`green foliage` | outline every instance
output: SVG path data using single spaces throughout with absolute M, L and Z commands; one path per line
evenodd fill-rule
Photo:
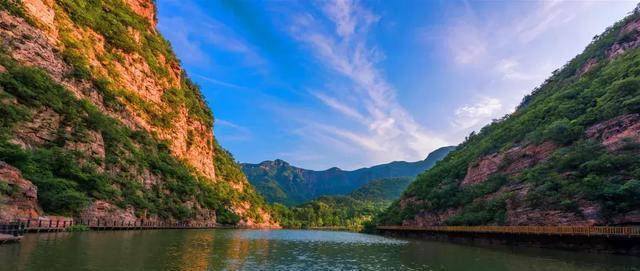
M 567 119 L 562 119 L 553 122 L 544 130 L 543 135 L 545 138 L 550 139 L 560 144 L 568 144 L 579 138 L 582 134 L 582 128 L 571 122 Z
M 277 220 L 282 226 L 292 228 L 331 227 L 347 228 L 353 230 L 362 230 L 365 224 L 370 223 L 373 218 L 387 208 L 391 201 L 398 198 L 404 189 L 408 186 L 412 179 L 407 177 L 395 178 L 376 180 L 369 183 L 345 196 L 324 196 L 304 204 L 289 208 L 283 205 L 275 203 L 272 207 L 272 212 Z
M 75 23 L 92 29 L 105 37 L 107 44 L 107 61 L 119 61 L 119 50 L 126 52 L 135 52 L 142 56 L 155 74 L 161 78 L 166 78 L 169 74 L 165 66 L 178 62 L 169 43 L 153 30 L 146 19 L 141 17 L 131 10 L 120 0 L 93 0 L 89 1 L 67 0 L 58 1 L 61 6 Z M 129 103 L 145 113 L 153 124 L 162 127 L 169 127 L 178 109 L 182 106 L 186 107 L 190 116 L 209 126 L 213 126 L 213 117 L 209 108 L 204 102 L 199 89 L 184 73 L 181 78 L 182 86 L 177 89 L 170 89 L 164 93 L 163 98 L 169 105 L 170 112 L 163 112 L 164 110 L 141 99 L 131 91 L 112 89 L 107 81 L 95 78 L 94 83 L 104 96 L 106 104 L 121 107 L 115 97 L 123 97 Z M 89 80 L 93 78 L 81 44 L 66 33 L 62 33 L 65 49 L 62 54 L 65 61 L 75 68 L 71 74 L 75 78 Z M 140 33 L 141 38 L 139 43 L 130 36 L 134 35 L 128 29 L 128 27 Z M 160 55 L 164 62 L 160 60 Z
M 168 42 L 152 30 L 147 20 L 138 15 L 120 0 L 91 0 L 87 1 L 73 0 L 61 0 L 57 2 L 66 11 L 74 22 L 82 26 L 88 27 L 104 36 L 108 46 L 108 50 L 118 49 L 127 52 L 137 52 L 144 58 L 156 75 L 164 77 L 168 75 L 168 72 L 163 64 L 158 60 L 158 56 L 163 56 L 166 62 L 177 62 Z M 132 34 L 127 28 L 134 29 L 140 33 L 141 40 L 138 44 L 135 39 L 131 38 Z
M 218 180 L 214 185 L 220 195 L 218 201 L 227 204 L 222 207 L 214 208 L 217 210 L 223 210 L 227 213 L 218 213 L 218 217 L 219 221 L 227 221 L 226 224 L 235 224 L 240 218 L 230 210 L 232 202 L 245 202 L 250 204 L 249 208 L 245 216 L 252 218 L 258 222 L 263 222 L 258 209 L 267 209 L 267 205 L 262 196 L 260 196 L 248 182 L 238 163 L 228 151 L 224 149 L 214 140 L 214 151 L 215 155 L 214 160 L 215 170 Z M 235 183 L 244 187 L 244 191 L 241 193 L 231 187 L 231 183 Z
M 252 206 L 248 216 L 258 217 L 256 208 L 264 205 L 263 199 L 248 187 L 246 193 L 241 193 L 231 187 L 228 182 L 242 180 L 244 176 L 230 154 L 216 145 L 216 172 L 227 181 L 215 182 L 193 174 L 193 170 L 170 154 L 167 143 L 158 140 L 144 131 L 132 131 L 118 121 L 104 114 L 89 102 L 75 98 L 73 94 L 55 82 L 39 69 L 20 66 L 4 54 L 0 54 L 0 64 L 8 70 L 0 74 L 0 100 L 3 104 L 0 110 L 6 117 L 0 121 L 0 159 L 20 169 L 25 177 L 33 182 L 38 187 L 39 201 L 45 211 L 52 214 L 75 215 L 93 199 L 102 199 L 116 204 L 121 207 L 134 206 L 140 216 L 145 209 L 148 215 L 156 214 L 163 218 L 188 219 L 194 216 L 193 208 L 187 207 L 185 202 L 194 201 L 204 207 L 216 210 L 220 223 L 236 224 L 241 217 L 231 211 L 232 205 L 240 201 L 250 202 Z M 72 127 L 73 131 L 59 131 L 58 138 L 53 141 L 31 149 L 23 149 L 7 141 L 12 137 L 12 129 L 18 124 L 29 119 L 32 113 L 41 108 L 49 108 L 62 117 L 62 127 Z M 86 141 L 88 132 L 96 133 L 102 136 L 106 151 L 104 161 L 64 147 L 68 144 Z M 146 188 L 140 180 L 141 176 L 149 174 L 162 181 Z
M 445 224 L 450 225 L 480 225 L 495 224 L 499 225 L 504 224 L 506 217 L 506 202 L 502 199 L 495 199 L 486 201 L 485 200 L 474 202 L 471 204 L 462 208 L 461 212 L 451 217 L 445 221 Z
M 369 183 L 375 184 L 376 180 L 403 176 L 414 177 L 419 173 L 433 166 L 456 147 L 448 146 L 432 151 L 425 160 L 413 162 L 398 161 L 350 171 L 341 170 L 336 167 L 321 171 L 309 170 L 295 167 L 282 160 L 266 161 L 259 164 L 243 164 L 242 169 L 256 189 L 271 203 L 275 202 L 291 206 L 303 203 L 324 195 L 343 195 L 349 193 Z M 378 191 L 367 191 L 371 193 L 378 193 L 374 197 L 378 198 L 383 197 L 382 193 L 398 194 L 402 191 L 393 190 L 398 187 L 392 185 L 391 190 L 385 192 L 383 187 Z
M 612 217 L 638 207 L 637 199 L 629 193 L 635 189 L 636 172 L 640 172 L 633 145 L 616 152 L 607 151 L 598 143 L 586 139 L 585 128 L 621 115 L 640 112 L 640 50 L 632 49 L 612 59 L 606 59 L 606 50 L 616 42 L 622 42 L 627 39 L 621 32 L 622 26 L 638 18 L 640 13 L 635 12 L 600 35 L 579 55 L 557 71 L 530 95 L 526 96 L 515 112 L 482 128 L 479 133 L 473 133 L 455 150 L 433 168 L 419 175 L 415 181 L 404 194 L 404 198 L 414 198 L 423 204 L 412 204 L 402 209 L 397 201 L 380 217 L 380 223 L 399 223 L 421 211 L 440 211 L 450 208 L 464 208 L 477 211 L 471 203 L 499 188 L 501 184 L 496 187 L 473 188 L 475 192 L 460 185 L 466 174 L 468 166 L 483 156 L 506 150 L 512 147 L 554 141 L 561 147 L 548 162 L 540 164 L 524 172 L 515 180 L 507 180 L 534 184 L 528 199 L 541 208 L 576 210 L 575 201 L 580 198 L 601 203 L 605 217 Z M 450 222 L 458 224 L 497 223 L 497 219 L 484 219 L 489 217 L 478 213 L 476 217 L 468 215 Z M 579 69 L 591 59 L 599 62 L 588 73 L 578 74 Z
M 182 106 L 186 106 L 189 115 L 201 121 L 208 126 L 213 126 L 213 116 L 210 108 L 202 101 L 204 101 L 198 86 L 194 83 L 183 73 L 181 80 L 183 83 L 181 88 L 172 88 L 164 92 L 162 98 L 164 102 L 168 104 L 170 108 L 176 109 Z
M 146 30 L 149 26 L 146 21 L 131 10 L 121 0 L 90 0 L 86 1 L 72 0 L 60 0 L 58 2 L 67 12 L 73 21 L 78 24 L 89 27 L 104 36 L 108 44 L 116 48 L 131 52 L 136 50 L 139 47 L 131 37 L 127 29 L 129 27 L 139 30 Z
M 581 197 L 601 204 L 601 213 L 605 219 L 610 218 L 616 215 L 634 210 L 640 207 L 640 200 L 635 193 L 638 187 L 637 174 L 640 169 L 640 159 L 637 155 L 639 148 L 633 144 L 618 152 L 612 153 L 603 148 L 599 143 L 589 140 L 582 140 L 571 146 L 560 150 L 553 155 L 548 163 L 541 164 L 524 172 L 520 179 L 535 184 L 535 189 L 530 192 L 527 199 L 535 206 L 542 208 L 560 205 L 564 210 L 579 211 L 571 202 L 575 202 L 575 197 Z M 571 174 L 561 174 L 557 172 L 570 172 Z
M 10 183 L 5 182 L 2 180 L 0 180 L 0 195 L 6 195 L 10 196 L 15 194 L 17 191 L 17 187 L 9 184 Z
M 29 24 L 34 25 L 35 25 L 35 22 L 29 17 L 24 9 L 23 5 L 22 0 L 0 0 L 0 10 L 3 10 L 14 16 L 20 17 L 26 20 Z
M 70 232 L 82 232 L 89 231 L 90 229 L 88 226 L 80 224 L 77 224 L 70 226 L 65 229 L 65 231 Z

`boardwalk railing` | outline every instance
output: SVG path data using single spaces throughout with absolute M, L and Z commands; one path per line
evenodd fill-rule
M 74 220 L 70 219 L 18 219 L 13 223 L 20 223 L 24 228 L 26 232 L 42 232 L 63 231 L 69 227 L 75 224 Z
M 16 222 L 0 222 L 0 234 L 3 234 L 12 236 L 16 237 L 24 235 L 24 234 L 26 230 L 26 225 L 22 223 Z
M 4 225 L 19 225 L 23 232 L 48 232 L 63 231 L 75 225 L 82 225 L 95 230 L 106 230 L 151 229 L 193 229 L 220 228 L 221 226 L 214 223 L 177 222 L 163 222 L 139 220 L 134 221 L 95 219 L 89 219 L 85 220 L 81 219 L 50 219 L 46 220 L 42 219 L 19 219 L 14 221 L 5 223 L 0 223 L 0 231 Z
M 212 223 L 177 222 L 163 222 L 139 220 L 133 221 L 102 220 L 98 219 L 92 219 L 90 220 L 78 220 L 79 224 L 85 225 L 92 229 L 196 229 L 217 228 L 219 225 Z
M 386 231 L 411 231 L 434 232 L 457 232 L 480 233 L 520 234 L 537 234 L 560 235 L 577 235 L 590 236 L 594 235 L 640 237 L 640 227 L 627 227 L 605 226 L 427 226 L 423 227 L 403 226 L 378 226 L 376 229 Z

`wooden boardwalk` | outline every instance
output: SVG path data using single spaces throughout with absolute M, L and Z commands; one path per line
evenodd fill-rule
M 536 235 L 555 235 L 578 236 L 608 236 L 631 237 L 640 237 L 640 227 L 595 226 L 430 226 L 420 227 L 404 226 L 382 225 L 376 228 L 381 231 L 413 232 L 470 233 L 484 233 L 507 234 L 517 235 L 521 234 Z
M 19 236 L 26 232 L 51 232 L 64 231 L 76 226 L 84 226 L 93 230 L 134 230 L 157 229 L 200 229 L 229 228 L 213 223 L 174 222 L 157 222 L 141 220 L 132 221 L 116 220 L 105 220 L 99 219 L 85 220 L 63 219 L 53 219 L 49 220 L 37 219 L 22 219 L 4 223 L 0 223 L 0 225 L 10 225 L 12 231 L 17 232 Z M 7 230 L 10 227 L 6 226 Z

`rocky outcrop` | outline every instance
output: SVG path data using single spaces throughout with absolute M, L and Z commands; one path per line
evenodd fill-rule
M 498 171 L 499 167 L 504 159 L 504 154 L 497 153 L 491 155 L 485 156 L 480 159 L 475 164 L 471 164 L 468 168 L 464 179 L 461 184 L 461 185 L 465 186 L 477 184 L 481 183 L 488 179 L 489 176 Z
M 14 129 L 15 137 L 9 141 L 24 148 L 32 148 L 43 145 L 51 142 L 57 138 L 57 131 L 60 127 L 61 117 L 54 111 L 49 108 L 43 108 L 35 113 L 30 121 L 23 123 Z
M 218 155 L 212 127 L 214 120 L 196 85 L 192 85 L 166 41 L 158 34 L 155 4 L 153 0 L 129 0 L 87 3 L 86 8 L 95 8 L 87 21 L 77 19 L 77 13 L 83 11 L 71 2 L 48 0 L 9 1 L 23 8 L 26 15 L 22 18 L 0 9 L 0 51 L 21 66 L 38 68 L 54 81 L 72 93 L 77 99 L 87 101 L 104 115 L 114 119 L 126 130 L 152 137 L 153 146 L 168 152 L 197 180 L 211 184 L 224 182 L 237 194 L 255 193 L 246 180 L 235 175 L 233 181 L 217 175 L 214 160 Z M 107 166 L 115 153 L 121 158 L 131 159 L 141 149 L 135 143 L 130 146 L 109 145 L 109 135 L 84 123 L 79 127 L 69 120 L 64 110 L 43 106 L 32 108 L 29 104 L 29 117 L 12 126 L 8 142 L 28 151 L 54 146 L 69 151 L 82 167 L 90 163 L 87 168 L 93 173 L 118 176 L 138 182 L 133 189 L 168 195 L 169 190 L 161 187 L 181 176 L 167 176 L 159 173 L 157 167 L 168 166 L 155 164 L 156 168 L 145 165 Z M 123 199 L 101 200 L 91 199 L 89 206 L 78 216 L 82 218 L 121 219 L 128 221 L 137 218 L 160 219 L 143 211 L 129 207 L 121 208 L 115 202 Z M 238 213 L 246 223 L 258 226 L 272 226 L 273 222 L 263 207 L 247 206 L 248 202 L 233 200 L 230 204 L 245 213 Z M 216 210 L 205 209 L 201 197 L 196 200 L 182 196 L 179 203 L 196 222 L 216 222 Z M 115 23 L 128 25 L 116 25 L 109 31 L 99 28 L 91 20 L 102 16 L 101 12 L 125 13 L 134 19 Z M 121 192 L 125 189 L 120 182 L 108 184 L 116 191 Z M 18 99 L 8 98 L 3 98 L 0 104 L 18 104 Z M 124 32 L 113 37 L 111 30 Z M 8 70 L 0 65 L 0 73 Z M 117 40 L 125 35 L 128 40 Z M 126 196 L 117 193 L 114 198 Z
M 20 171 L 4 162 L 0 160 L 0 221 L 9 221 L 18 218 L 37 218 L 41 215 L 41 211 L 38 206 L 37 201 L 37 187 L 28 180 L 24 179 Z
M 588 128 L 586 132 L 587 137 L 599 140 L 609 150 L 614 151 L 619 149 L 628 143 L 640 143 L 640 114 L 634 113 L 636 114 L 630 114 L 622 115 L 606 121 L 598 123 Z
M 594 58 L 590 58 L 592 59 L 587 60 L 583 65 L 578 71 L 578 76 L 581 76 L 586 73 L 590 71 L 595 68 L 598 64 L 598 61 Z
M 577 202 L 579 212 L 560 209 L 554 206 L 549 206 L 546 208 L 540 208 L 540 206 L 533 206 L 527 200 L 527 196 L 531 188 L 531 184 L 509 183 L 494 194 L 496 196 L 510 193 L 514 195 L 506 199 L 506 214 L 505 223 L 508 225 L 522 226 L 541 225 L 556 225 L 560 226 L 567 225 L 573 225 L 592 226 L 602 223 L 599 206 L 592 202 L 581 200 Z
M 133 208 L 122 209 L 110 203 L 100 200 L 92 202 L 90 206 L 85 209 L 79 216 L 80 219 L 84 221 L 107 221 L 111 222 L 114 221 L 121 222 L 125 224 L 132 223 L 136 223 L 139 219 L 134 212 Z
M 421 227 L 437 225 L 444 225 L 447 220 L 455 215 L 459 211 L 455 209 L 449 209 L 442 212 L 438 212 L 422 211 L 417 214 L 413 217 L 409 219 L 404 220 L 402 223 L 403 226 Z
M 518 174 L 522 170 L 532 166 L 547 159 L 556 148 L 555 144 L 551 142 L 546 142 L 539 145 L 531 145 L 514 147 L 505 152 L 496 153 L 482 157 L 475 163 L 470 165 L 467 170 L 467 174 L 461 184 L 462 186 L 466 186 L 481 183 L 488 179 L 493 174 L 499 172 L 508 175 Z
M 56 80 L 70 89 L 79 97 L 89 100 L 134 129 L 144 129 L 154 132 L 162 139 L 171 140 L 170 150 L 177 156 L 188 162 L 203 175 L 215 180 L 213 161 L 212 130 L 208 125 L 190 117 L 185 108 L 170 108 L 162 99 L 164 92 L 172 88 L 180 88 L 183 82 L 181 76 L 183 72 L 176 60 L 169 60 L 158 55 L 159 65 L 168 72 L 166 76 L 157 76 L 144 57 L 134 52 L 119 52 L 119 61 L 105 61 L 112 53 L 107 51 L 104 37 L 88 29 L 76 26 L 58 6 L 54 22 L 46 29 L 39 29 L 20 19 L 0 10 L 0 33 L 3 37 L 2 46 L 8 50 L 15 59 L 27 65 L 42 68 Z M 154 120 L 136 105 L 129 104 L 124 112 L 115 112 L 104 105 L 102 96 L 88 81 L 76 79 L 69 75 L 75 70 L 63 58 L 60 53 L 67 49 L 62 41 L 54 33 L 64 32 L 71 38 L 88 45 L 82 48 L 82 54 L 86 57 L 91 69 L 112 80 L 113 88 L 125 90 L 145 101 L 158 112 L 171 110 L 179 112 L 172 113 L 173 119 L 170 127 L 162 127 L 154 124 Z M 46 3 L 39 0 L 32 0 L 25 2 L 29 15 L 45 23 L 51 21 L 50 15 L 56 2 Z M 127 1 L 137 12 L 151 17 L 155 27 L 155 8 L 151 0 L 131 0 Z M 133 36 L 138 36 L 142 33 L 133 33 Z M 154 27 L 148 30 L 155 32 Z
M 611 47 L 606 50 L 605 54 L 608 59 L 611 59 L 628 51 L 639 46 L 640 46 L 640 20 L 636 20 L 631 22 L 624 26 L 618 35 L 618 40 Z
M 150 24 L 154 27 L 157 25 L 157 20 L 155 6 L 152 1 L 146 0 L 126 0 L 126 4 L 128 4 L 134 12 L 148 20 Z

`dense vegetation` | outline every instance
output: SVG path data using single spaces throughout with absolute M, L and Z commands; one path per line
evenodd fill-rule
M 0 74 L 0 114 L 4 115 L 0 120 L 0 159 L 20 169 L 25 177 L 33 182 L 38 188 L 39 203 L 45 211 L 51 214 L 74 215 L 89 204 L 90 199 L 100 199 L 115 203 L 121 207 L 133 206 L 139 214 L 157 215 L 162 218 L 189 219 L 195 215 L 193 209 L 186 203 L 193 200 L 205 208 L 216 209 L 220 223 L 236 223 L 239 217 L 230 211 L 231 203 L 241 199 L 259 204 L 261 199 L 254 193 L 241 194 L 230 187 L 229 182 L 214 182 L 193 174 L 193 170 L 170 154 L 166 142 L 160 141 L 143 131 L 132 131 L 118 121 L 105 115 L 89 102 L 75 98 L 71 92 L 54 82 L 44 71 L 34 68 L 21 66 L 2 52 L 0 56 L 0 65 L 7 70 Z M 41 146 L 24 149 L 12 142 L 13 132 L 22 122 L 32 119 L 37 112 L 50 109 L 60 116 L 62 122 L 54 140 Z M 87 143 L 89 133 L 99 133 L 103 139 L 106 151 L 104 160 L 73 149 L 72 145 Z M 233 172 L 239 174 L 239 167 L 226 152 L 221 152 L 216 158 L 216 166 L 220 172 Z M 146 169 L 163 180 L 146 188 L 140 179 Z
M 137 111 L 145 113 L 149 121 L 160 127 L 170 127 L 172 117 L 176 114 L 175 110 L 182 106 L 186 107 L 190 116 L 200 121 L 207 126 L 213 126 L 213 118 L 209 107 L 204 104 L 199 88 L 182 73 L 180 80 L 182 85 L 178 88 L 172 88 L 164 93 L 163 100 L 167 104 L 164 108 L 150 103 L 139 97 L 133 92 L 120 89 L 114 89 L 111 82 L 119 75 L 112 70 L 112 61 L 121 61 L 125 54 L 134 53 L 142 57 L 151 69 L 156 80 L 171 80 L 167 67 L 180 64 L 174 54 L 168 41 L 156 32 L 145 18 L 139 16 L 120 0 L 94 0 L 90 1 L 72 0 L 58 0 L 59 4 L 72 21 L 77 25 L 89 28 L 105 37 L 106 47 L 106 55 L 99 56 L 101 63 L 106 64 L 109 71 L 108 75 L 100 75 L 97 71 L 92 71 L 86 58 L 87 47 L 95 43 L 72 34 L 73 29 L 64 29 L 61 34 L 65 49 L 63 53 L 64 60 L 76 68 L 73 75 L 81 79 L 88 79 L 96 81 L 96 85 L 106 99 L 105 103 L 116 109 L 121 108 L 116 98 L 120 97 L 129 104 L 135 107 Z M 140 41 L 130 37 L 137 33 L 140 35 Z
M 393 200 L 397 199 L 411 182 L 413 178 L 405 177 L 399 177 L 372 181 L 347 195 L 328 196 L 324 196 L 298 206 L 290 207 L 275 203 L 272 207 L 277 219 L 283 227 L 296 228 L 331 227 L 359 230 L 390 205 Z
M 462 212 L 445 222 L 454 225 L 503 224 L 505 216 L 506 200 L 514 195 L 507 193 L 488 199 L 482 199 L 504 185 L 518 183 L 530 185 L 534 188 L 528 195 L 526 201 L 532 206 L 539 209 L 555 209 L 578 212 L 577 201 L 581 198 L 601 205 L 604 220 L 640 207 L 640 164 L 638 144 L 630 142 L 622 149 L 614 152 L 608 151 L 597 141 L 586 137 L 585 129 L 597 123 L 622 115 L 640 112 L 640 50 L 630 49 L 622 55 L 609 59 L 606 51 L 615 43 L 633 42 L 638 39 L 638 31 L 620 32 L 624 25 L 639 18 L 637 11 L 595 38 L 586 50 L 557 71 L 530 95 L 526 96 L 515 112 L 482 128 L 478 134 L 473 133 L 453 152 L 439 164 L 419 176 L 404 194 L 403 198 L 413 197 L 422 202 L 402 209 L 397 201 L 380 218 L 380 222 L 397 224 L 423 210 L 437 212 L 459 207 Z M 477 186 L 460 186 L 469 165 L 476 162 L 482 156 L 506 150 L 519 145 L 539 144 L 546 141 L 554 141 L 559 147 L 548 161 L 527 169 L 518 176 L 493 175 L 489 181 Z M 597 65 L 583 75 L 580 70 L 589 60 L 597 61 Z
M 73 70 L 63 78 L 91 88 L 80 88 L 88 98 L 97 96 L 92 91 L 97 90 L 103 102 L 96 104 L 79 98 L 55 81 L 42 69 L 24 66 L 12 59 L 6 48 L 0 48 L 0 123 L 0 160 L 20 169 L 24 177 L 38 186 L 38 201 L 46 214 L 77 215 L 93 201 L 102 200 L 112 203 L 123 209 L 133 207 L 138 217 L 157 216 L 162 219 L 192 219 L 198 215 L 201 208 L 215 210 L 218 223 L 235 224 L 243 217 L 259 223 L 263 217 L 258 210 L 267 208 L 265 202 L 247 182 L 238 164 L 228 152 L 220 147 L 212 137 L 208 142 L 215 150 L 214 162 L 216 181 L 197 175 L 197 171 L 170 153 L 168 141 L 159 140 L 155 133 L 132 128 L 109 116 L 113 113 L 129 117 L 125 107 L 158 128 L 171 128 L 173 118 L 186 109 L 191 122 L 196 121 L 207 127 L 213 126 L 213 115 L 201 96 L 199 88 L 183 73 L 177 75 L 179 63 L 167 41 L 162 38 L 149 21 L 134 12 L 121 0 L 58 0 L 54 7 L 61 48 L 54 49 Z M 147 65 L 152 72 L 145 74 L 160 84 L 174 85 L 162 92 L 161 103 L 154 103 L 121 86 L 121 74 L 115 65 L 128 65 L 124 58 L 132 58 L 136 65 Z M 29 17 L 20 0 L 0 0 L 0 9 L 25 20 L 33 27 L 44 27 Z M 12 186 L 0 181 L 0 193 L 6 195 L 14 193 Z M 93 33 L 104 36 L 104 51 L 96 50 L 101 41 Z M 186 142 L 189 148 L 195 134 L 189 133 Z M 25 41 L 33 39 L 29 34 L 16 37 Z M 89 56 L 97 57 L 97 63 L 89 60 Z M 94 152 L 104 150 L 104 155 Z M 235 209 L 241 204 L 242 210 Z
M 242 164 L 242 168 L 249 180 L 256 188 L 270 203 L 278 203 L 290 206 L 298 205 L 324 195 L 342 195 L 347 194 L 373 180 L 387 178 L 406 176 L 413 177 L 434 165 L 451 151 L 455 147 L 443 147 L 432 152 L 423 161 L 411 162 L 398 161 L 350 171 L 333 168 L 322 171 L 309 170 L 295 167 L 282 160 L 266 161 L 259 164 Z

